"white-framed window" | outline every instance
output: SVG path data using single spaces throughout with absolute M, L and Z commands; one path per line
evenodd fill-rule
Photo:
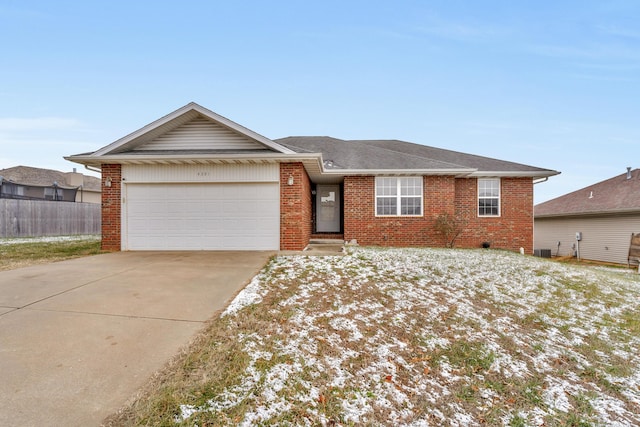
M 423 181 L 422 177 L 376 177 L 375 186 L 375 193 L 376 204 L 375 208 L 376 216 L 422 216 Z
M 490 179 L 478 179 L 478 216 L 483 216 L 485 217 L 490 216 L 495 217 L 500 216 L 500 178 L 492 178 Z

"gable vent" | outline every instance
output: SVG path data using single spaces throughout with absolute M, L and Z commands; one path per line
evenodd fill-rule
M 135 149 L 135 151 L 166 150 L 256 150 L 267 149 L 263 145 L 245 136 L 235 132 L 221 125 L 203 117 L 199 117 L 170 131 L 143 145 Z

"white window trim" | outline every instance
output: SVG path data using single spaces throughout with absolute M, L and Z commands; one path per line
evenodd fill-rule
M 496 218 L 501 217 L 502 208 L 501 193 L 502 193 L 501 188 L 502 180 L 499 178 L 477 178 L 477 197 L 476 202 L 477 216 L 480 218 Z M 480 212 L 479 200 L 483 199 L 495 199 L 496 197 L 498 200 L 498 215 L 482 214 Z M 498 193 L 497 197 L 492 196 L 490 197 L 485 196 L 483 197 L 480 196 L 480 181 L 498 181 Z
M 376 176 L 374 182 L 375 193 L 374 202 L 374 211 L 375 217 L 402 217 L 407 218 L 412 217 L 416 218 L 424 216 L 424 178 L 421 176 Z M 417 196 L 401 196 L 401 178 L 412 178 L 419 179 L 420 185 L 420 214 L 414 215 L 401 215 L 401 203 L 402 197 L 419 197 Z M 396 179 L 397 191 L 396 198 L 397 202 L 396 207 L 396 214 L 388 215 L 378 214 L 377 205 L 378 197 L 393 197 L 384 195 L 378 196 L 378 180 L 383 178 L 392 178 Z

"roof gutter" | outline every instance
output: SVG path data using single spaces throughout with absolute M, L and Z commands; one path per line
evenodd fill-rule
M 125 164 L 158 163 L 167 164 L 173 161 L 198 161 L 202 162 L 227 161 L 258 160 L 288 162 L 307 160 L 321 160 L 321 154 L 286 154 L 278 153 L 260 154 L 253 153 L 249 154 L 229 154 L 225 155 L 197 154 L 192 154 L 172 155 L 169 159 L 167 156 L 147 155 L 143 154 L 137 155 L 108 155 L 104 156 L 86 155 L 65 156 L 66 160 L 90 166 L 97 167 L 102 164 Z
M 85 169 L 86 169 L 93 172 L 100 173 L 102 172 L 100 168 L 93 168 L 89 165 L 86 164 L 84 165 Z
M 101 172 L 100 168 L 102 164 L 163 164 L 167 165 L 185 163 L 207 164 L 224 163 L 247 163 L 253 161 L 288 163 L 310 161 L 317 164 L 319 170 L 322 175 L 331 176 L 378 175 L 449 175 L 457 177 L 521 177 L 544 178 L 559 174 L 557 171 L 539 171 L 533 172 L 517 171 L 513 172 L 497 171 L 479 171 L 474 168 L 426 169 L 326 169 L 321 153 L 295 153 L 291 154 L 277 153 L 258 154 L 254 153 L 214 154 L 179 154 L 173 155 L 169 158 L 165 155 L 148 154 L 96 155 L 97 152 L 86 155 L 76 155 L 63 157 L 67 160 L 84 165 L 87 169 L 96 172 Z
M 521 177 L 542 178 L 546 178 L 560 174 L 560 172 L 552 170 L 544 170 L 540 171 L 477 171 L 469 176 L 476 177 Z
M 328 170 L 323 167 L 323 173 L 329 175 L 340 175 L 344 176 L 351 175 L 349 176 L 360 175 L 451 175 L 459 177 L 467 176 L 477 171 L 476 169 L 341 169 L 332 169 Z
M 624 214 L 636 214 L 640 213 L 640 208 L 621 208 L 623 209 L 611 210 L 607 210 L 584 212 L 569 212 L 550 214 L 540 214 L 536 215 L 534 210 L 534 218 L 539 219 L 566 217 L 574 217 L 597 216 L 615 215 Z

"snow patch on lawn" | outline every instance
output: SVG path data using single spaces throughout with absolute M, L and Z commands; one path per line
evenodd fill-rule
M 40 237 L 18 238 L 0 238 L 0 245 L 24 244 L 25 243 L 48 243 L 57 242 L 80 241 L 97 241 L 102 238 L 98 235 L 74 235 L 70 236 L 48 236 Z
M 263 288 L 262 283 L 263 277 L 257 274 L 244 289 L 240 291 L 234 299 L 224 311 L 221 315 L 222 317 L 234 314 L 240 310 L 250 305 L 256 304 L 261 302 L 263 297 L 267 292 L 267 290 Z
M 606 425 L 640 425 L 640 337 L 630 332 L 629 317 L 640 310 L 640 278 L 614 269 L 574 267 L 501 251 L 474 250 L 350 248 L 344 257 L 281 256 L 274 260 L 234 300 L 221 316 L 234 316 L 247 306 L 260 304 L 268 293 L 287 288 L 295 280 L 296 291 L 273 307 L 274 319 L 281 309 L 288 312 L 286 332 L 276 349 L 264 350 L 268 332 L 237 335 L 251 361 L 239 382 L 199 408 L 184 404 L 176 421 L 183 421 L 201 411 L 220 411 L 250 402 L 240 425 L 267 424 L 290 412 L 309 425 L 378 423 L 413 426 L 433 425 L 472 426 L 482 424 L 479 414 L 491 414 L 507 426 L 517 416 L 530 425 L 541 425 L 573 413 L 592 423 Z M 499 387 L 514 387 L 513 401 Z M 616 358 L 620 371 L 608 369 Z M 580 413 L 579 404 L 590 409 Z M 521 400 L 511 411 L 516 398 Z

